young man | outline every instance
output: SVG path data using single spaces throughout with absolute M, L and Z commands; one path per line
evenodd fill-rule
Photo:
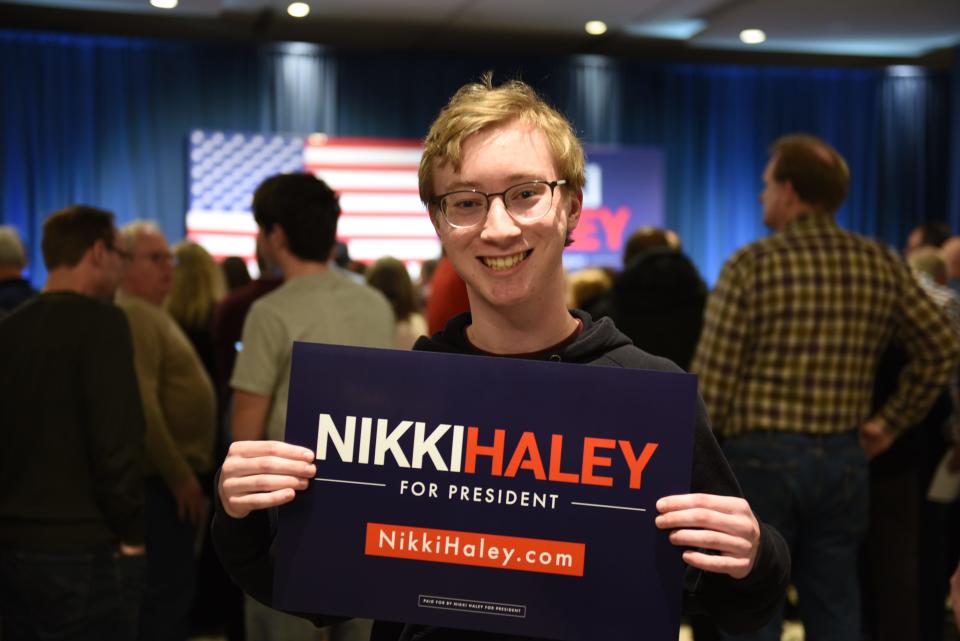
M 421 350 L 555 360 L 610 366 L 679 371 L 672 363 L 637 350 L 609 321 L 593 323 L 587 315 L 567 310 L 561 255 L 580 216 L 584 169 L 584 153 L 568 122 L 525 85 L 515 81 L 494 89 L 488 81 L 463 87 L 436 119 L 427 137 L 420 167 L 420 191 L 448 258 L 466 283 L 472 312 L 456 317 L 433 339 L 421 338 L 415 348 Z M 657 527 L 671 530 L 670 541 L 686 550 L 682 556 L 690 568 L 686 581 L 690 606 L 711 613 L 720 625 L 732 631 L 758 628 L 780 604 L 789 570 L 789 557 L 780 535 L 756 521 L 711 434 L 701 406 L 696 430 L 691 495 L 663 497 L 658 503 Z M 313 452 L 283 443 L 235 443 L 224 465 L 219 485 L 220 504 L 214 525 L 215 542 L 228 569 L 247 591 L 261 599 L 270 600 L 272 569 L 269 552 L 272 533 L 265 509 L 289 502 L 315 473 Z M 505 639 L 504 635 L 425 629 L 410 625 L 379 623 L 371 639 Z

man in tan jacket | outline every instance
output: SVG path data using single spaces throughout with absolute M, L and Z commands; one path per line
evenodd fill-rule
M 193 600 L 196 574 L 194 551 L 198 528 L 205 523 L 207 504 L 198 476 L 211 470 L 216 420 L 214 387 L 189 340 L 174 320 L 161 306 L 172 284 L 173 258 L 163 234 L 151 223 L 135 222 L 122 227 L 120 234 L 122 246 L 129 256 L 129 263 L 116 302 L 126 313 L 132 331 L 136 366 L 146 421 L 146 534 L 148 553 L 147 589 L 141 620 L 141 639 L 185 640 L 187 635 L 187 616 Z

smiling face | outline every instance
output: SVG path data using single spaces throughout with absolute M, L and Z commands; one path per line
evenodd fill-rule
M 474 316 L 485 313 L 503 313 L 519 308 L 553 305 L 557 296 L 561 302 L 565 294 L 562 257 L 567 231 L 572 231 L 579 219 L 580 201 L 563 186 L 554 190 L 551 210 L 539 219 L 527 222 L 517 222 L 506 210 L 501 196 L 492 196 L 488 213 L 482 222 L 470 228 L 456 228 L 449 225 L 436 205 L 431 206 L 431 216 L 447 255 L 466 284 Z M 545 135 L 539 127 L 517 120 L 480 131 L 463 141 L 460 171 L 455 171 L 451 163 L 435 161 L 433 169 L 433 194 L 443 194 L 461 189 L 475 189 L 489 193 L 502 192 L 515 185 L 532 180 L 552 181 L 566 178 L 559 175 Z

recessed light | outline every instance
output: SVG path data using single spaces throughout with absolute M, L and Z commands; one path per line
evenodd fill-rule
M 601 35 L 607 32 L 607 25 L 602 21 L 597 20 L 593 20 L 585 23 L 585 29 L 588 34 L 593 35 Z
M 745 29 L 740 32 L 739 36 L 741 41 L 746 44 L 758 44 L 762 43 L 766 40 L 766 36 L 765 32 L 759 29 Z
M 304 2 L 293 2 L 286 8 L 289 15 L 296 18 L 302 18 L 306 16 L 310 13 L 310 6 Z
M 150 4 L 156 8 L 165 9 L 171 9 L 175 8 L 178 4 L 178 0 L 150 0 Z

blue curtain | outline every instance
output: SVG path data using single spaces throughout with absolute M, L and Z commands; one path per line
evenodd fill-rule
M 157 219 L 171 240 L 182 237 L 185 206 L 184 138 L 194 128 L 302 132 L 319 131 L 342 136 L 419 138 L 456 88 L 492 69 L 496 80 L 518 76 L 536 87 L 569 116 L 582 140 L 593 144 L 658 145 L 666 156 L 666 222 L 681 234 L 686 248 L 711 283 L 733 250 L 765 234 L 757 201 L 768 145 L 779 135 L 802 130 L 826 138 L 848 159 L 853 177 L 850 198 L 838 216 L 844 226 L 899 246 L 910 227 L 924 220 L 948 218 L 956 229 L 960 223 L 960 126 L 952 116 L 960 102 L 960 62 L 950 74 L 890 73 L 883 69 L 818 69 L 786 67 L 655 64 L 596 56 L 530 57 L 364 53 L 336 51 L 302 43 L 261 46 L 225 46 L 124 38 L 88 37 L 0 31 L 0 136 L 0 222 L 18 225 L 32 251 L 35 284 L 44 279 L 38 248 L 43 217 L 68 203 L 83 202 L 115 210 L 121 222 L 137 217 Z
M 954 49 L 954 63 L 949 84 L 948 112 L 951 116 L 948 121 L 950 132 L 950 144 L 949 148 L 950 160 L 947 182 L 949 186 L 948 220 L 955 233 L 960 227 L 960 46 Z
M 765 235 L 758 198 L 770 143 L 783 134 L 806 131 L 828 140 L 847 158 L 854 176 L 854 190 L 838 217 L 844 226 L 874 235 L 875 205 L 874 199 L 876 130 L 874 97 L 881 75 L 875 71 L 740 67 L 679 66 L 668 68 L 662 100 L 665 117 L 663 143 L 667 156 L 667 221 L 681 236 L 687 249 L 711 283 L 724 262 L 736 248 Z
M 185 136 L 194 127 L 218 127 L 247 130 L 260 128 L 258 57 L 249 47 L 213 47 L 123 38 L 86 37 L 0 32 L 0 136 L 3 140 L 0 173 L 0 222 L 17 225 L 31 253 L 31 280 L 40 285 L 46 277 L 39 248 L 43 220 L 49 213 L 70 203 L 89 203 L 115 212 L 120 223 L 136 218 L 156 219 L 170 239 L 180 239 L 184 233 L 185 175 Z

